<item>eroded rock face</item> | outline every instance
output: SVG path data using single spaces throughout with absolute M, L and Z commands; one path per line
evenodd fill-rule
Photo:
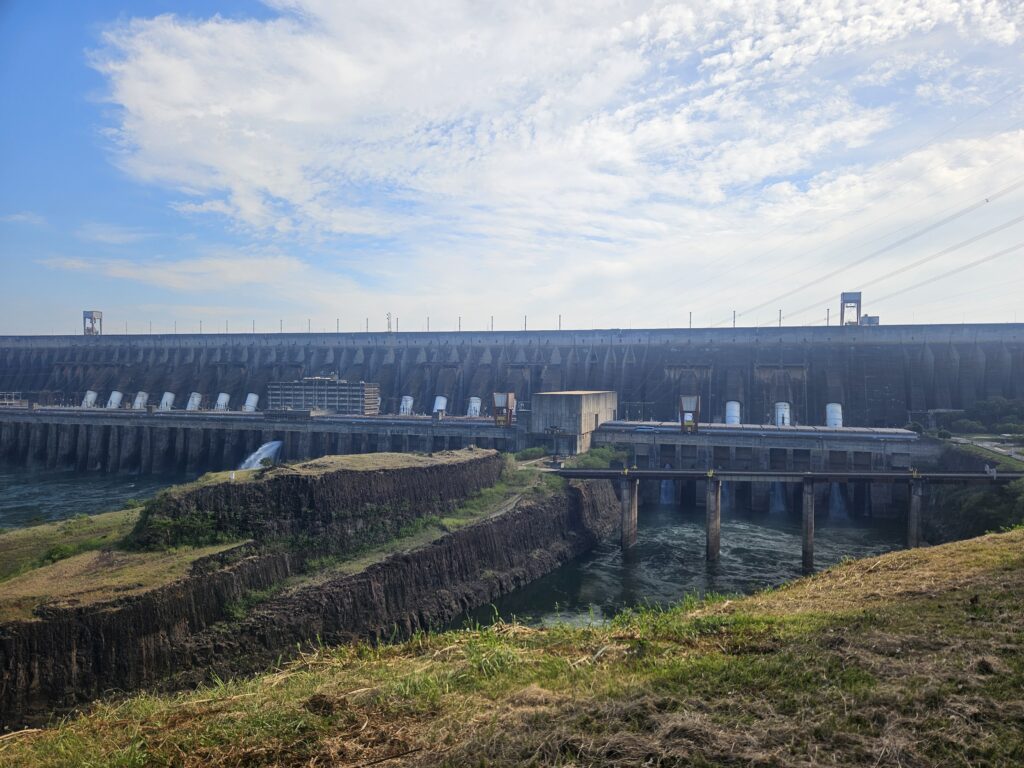
M 381 639 L 402 638 L 419 629 L 443 625 L 464 611 L 475 608 L 525 584 L 590 549 L 598 540 L 615 532 L 619 506 L 610 483 L 573 483 L 566 491 L 538 501 L 522 501 L 511 511 L 442 537 L 431 544 L 411 552 L 393 555 L 357 574 L 340 576 L 266 600 L 241 621 L 226 620 L 231 608 L 248 593 L 269 588 L 301 569 L 302 554 L 258 552 L 250 546 L 197 562 L 190 577 L 118 603 L 44 611 L 37 620 L 0 624 L 0 724 L 12 725 L 97 698 L 109 691 L 129 691 L 156 685 L 190 685 L 207 678 L 212 670 L 222 675 L 258 670 L 319 641 L 333 643 L 359 638 Z
M 281 540 L 325 553 L 342 554 L 395 537 L 404 526 L 424 518 L 450 512 L 467 498 L 499 481 L 506 460 L 493 450 L 468 450 L 446 455 L 451 459 L 437 464 L 383 470 L 315 469 L 319 462 L 274 469 L 258 480 L 247 482 L 223 482 L 165 494 L 148 503 L 136 539 L 142 546 L 199 545 L 219 539 L 252 538 L 259 542 Z

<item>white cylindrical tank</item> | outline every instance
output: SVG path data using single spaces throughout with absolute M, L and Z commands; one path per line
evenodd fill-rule
M 741 404 L 737 401 L 727 401 L 725 405 L 725 424 L 730 425 L 737 425 L 741 423 Z
M 117 409 L 121 407 L 123 395 L 120 391 L 111 391 L 106 407 L 108 409 Z
M 841 428 L 843 425 L 842 404 L 838 403 L 827 403 L 825 409 L 826 426 L 832 428 Z
M 172 409 L 175 401 L 175 393 L 171 392 L 165 392 L 163 395 L 159 406 L 159 410 L 164 411 L 168 411 Z
M 256 411 L 259 400 L 259 395 L 255 393 L 248 393 L 242 411 L 247 413 L 251 413 Z
M 479 417 L 481 413 L 481 398 L 477 397 L 470 397 L 468 403 L 467 416 L 472 417 Z
M 413 411 L 414 399 L 412 396 L 405 395 L 401 399 L 399 415 L 407 416 L 412 415 Z
M 447 408 L 447 397 L 443 396 L 436 396 L 435 398 L 433 410 L 434 413 L 439 412 L 445 412 Z
M 222 392 L 218 394 L 215 406 L 215 410 L 220 411 L 227 411 L 230 400 L 230 394 Z
M 85 394 L 82 403 L 82 408 L 90 408 L 95 407 L 98 396 L 97 392 L 92 390 L 88 390 Z
M 202 394 L 197 392 L 192 392 L 190 395 L 186 405 L 186 411 L 194 411 L 199 410 L 202 400 Z
M 132 406 L 134 410 L 144 410 L 148 403 L 148 393 L 139 390 L 136 395 Z
M 775 420 L 775 426 L 787 426 L 791 425 L 791 417 L 790 404 L 787 402 L 776 402 L 774 406 Z

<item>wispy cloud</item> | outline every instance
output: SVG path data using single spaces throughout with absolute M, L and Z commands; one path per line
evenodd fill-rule
M 36 226 L 41 226 L 46 223 L 46 219 L 42 215 L 29 211 L 21 211 L 15 213 L 0 215 L 0 221 L 8 223 L 25 224 Z
M 108 245 L 126 245 L 136 243 L 149 238 L 153 234 L 138 228 L 119 226 L 97 222 L 87 222 L 76 230 L 75 235 L 81 240 Z

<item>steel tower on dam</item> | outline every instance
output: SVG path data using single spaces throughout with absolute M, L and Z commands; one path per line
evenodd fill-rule
M 398 413 L 402 397 L 413 397 L 418 412 L 427 411 L 436 396 L 446 396 L 450 413 L 465 413 L 471 396 L 489 403 L 492 392 L 512 392 L 526 405 L 534 392 L 562 390 L 607 390 L 619 393 L 619 418 L 669 420 L 676 418 L 680 393 L 700 392 L 705 420 L 721 420 L 727 401 L 742 402 L 746 421 L 769 423 L 774 402 L 791 403 L 794 424 L 820 424 L 827 403 L 842 403 L 847 425 L 871 427 L 902 426 L 910 413 L 963 408 L 990 396 L 1024 397 L 1024 324 L 931 325 L 694 329 L 303 334 L 233 334 L 0 336 L 0 389 L 36 403 L 77 405 L 87 390 L 101 393 L 177 393 L 179 401 L 190 393 L 229 394 L 234 404 L 256 392 L 264 402 L 269 382 L 324 375 L 380 384 L 381 413 Z

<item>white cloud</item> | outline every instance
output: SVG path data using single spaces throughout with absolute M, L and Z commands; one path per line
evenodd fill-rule
M 259 266 L 300 298 L 303 280 L 327 307 L 343 292 L 389 293 L 397 280 L 416 314 L 429 310 L 431 290 L 478 312 L 514 301 L 478 275 L 505 274 L 499 286 L 519 302 L 543 308 L 561 302 L 582 314 L 587 295 L 650 296 L 644 276 L 663 270 L 697 276 L 743 264 L 769 244 L 812 275 L 821 255 L 802 257 L 823 242 L 839 243 L 827 258 L 839 261 L 859 230 L 884 231 L 877 223 L 901 203 L 942 190 L 963 195 L 969 180 L 991 182 L 1008 172 L 1006 155 L 1020 150 L 1020 134 L 972 114 L 1004 97 L 1019 71 L 1022 12 L 1015 2 L 920 0 L 906 3 L 727 0 L 688 4 L 635 1 L 550 6 L 392 3 L 277 0 L 278 17 L 267 21 L 162 16 L 112 25 L 93 59 L 120 114 L 111 132 L 122 168 L 140 180 L 178 190 L 177 210 L 189 216 L 220 216 L 258 241 L 270 240 L 293 256 L 265 256 Z M 205 255 L 166 265 L 165 286 L 200 291 L 212 280 L 240 285 L 236 263 Z M 938 143 L 935 120 L 966 118 Z M 385 241 L 383 252 L 351 245 L 352 239 Z M 358 267 L 369 279 L 358 284 L 338 274 Z
M 42 215 L 29 211 L 22 211 L 0 216 L 0 222 L 20 224 L 26 224 L 36 226 L 41 226 L 46 223 L 46 219 Z
M 152 236 L 152 234 L 140 228 L 119 226 L 97 222 L 87 222 L 78 228 L 75 233 L 78 238 L 85 241 L 98 243 L 106 245 L 125 245 L 137 243 Z

